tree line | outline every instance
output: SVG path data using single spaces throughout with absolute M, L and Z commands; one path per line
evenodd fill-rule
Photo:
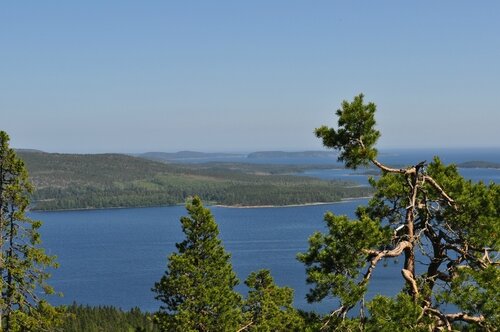
M 38 189 L 33 195 L 34 209 L 41 210 L 50 210 L 117 207 L 136 207 L 170 205 L 176 205 L 195 195 L 202 197 L 204 201 L 212 204 L 252 206 L 265 205 L 278 205 L 276 206 L 324 202 L 335 202 L 344 198 L 361 197 L 371 195 L 372 191 L 370 187 L 354 187 L 350 184 L 330 182 L 310 179 L 298 181 L 293 179 L 277 183 L 271 178 L 269 183 L 244 182 L 240 181 L 200 182 L 179 181 L 173 176 L 164 176 L 151 180 L 155 182 L 142 181 L 124 185 L 118 184 L 102 187 L 83 185 L 65 188 L 50 187 Z
M 36 190 L 32 193 L 31 209 L 48 210 L 96 208 L 117 207 L 136 207 L 184 204 L 187 198 L 197 195 L 207 203 L 229 205 L 283 205 L 338 201 L 343 198 L 366 196 L 373 192 L 369 187 L 356 187 L 356 184 L 339 181 L 329 181 L 288 174 L 302 171 L 310 167 L 325 167 L 319 166 L 260 165 L 226 163 L 194 165 L 166 164 L 129 156 L 112 154 L 96 155 L 55 154 L 20 151 L 20 155 L 27 165 Z

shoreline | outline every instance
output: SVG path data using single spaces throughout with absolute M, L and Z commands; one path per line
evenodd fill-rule
M 150 205 L 138 206 L 128 206 L 120 207 L 122 206 L 110 207 L 94 207 L 80 208 L 58 209 L 46 209 L 48 210 L 39 209 L 29 210 L 29 212 L 33 212 L 37 213 L 44 212 L 59 212 L 82 211 L 91 211 L 106 210 L 111 209 L 115 210 L 122 209 L 133 209 L 152 208 L 165 207 L 184 206 L 184 204 L 178 203 L 180 204 L 166 205 L 154 205 L 148 206 Z
M 211 207 L 225 208 L 244 209 L 267 208 L 284 208 L 295 207 L 312 206 L 327 205 L 336 204 L 344 202 L 365 199 L 369 199 L 373 196 L 363 196 L 361 197 L 356 197 L 344 198 L 338 201 L 326 202 L 316 202 L 296 204 L 282 205 L 252 205 L 248 206 L 244 205 L 223 205 L 219 204 L 215 205 L 208 205 Z
M 310 206 L 327 205 L 340 203 L 348 201 L 358 200 L 363 199 L 369 199 L 373 196 L 363 196 L 361 197 L 355 197 L 343 198 L 339 201 L 325 202 L 316 202 L 296 204 L 280 205 L 232 205 L 216 204 L 212 204 L 206 203 L 206 207 L 226 208 L 243 209 L 270 208 L 286 208 L 293 207 Z M 184 206 L 184 203 L 177 203 L 179 204 L 167 205 L 137 206 L 121 207 L 82 208 L 61 209 L 45 210 L 29 210 L 29 212 L 41 213 L 52 212 L 60 212 L 83 211 L 92 211 L 116 209 L 133 209 L 169 207 Z

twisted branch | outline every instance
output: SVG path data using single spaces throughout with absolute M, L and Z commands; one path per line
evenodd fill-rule
M 396 247 L 391 250 L 384 250 L 382 251 L 370 249 L 364 249 L 363 253 L 367 254 L 367 259 L 370 260 L 370 265 L 367 270 L 363 278 L 358 284 L 360 286 L 365 284 L 369 281 L 374 270 L 377 264 L 382 258 L 389 257 L 396 257 L 401 255 L 404 251 L 404 250 L 412 247 L 412 244 L 408 241 L 401 241 Z M 323 330 L 327 328 L 332 318 L 336 316 L 344 318 L 348 311 L 354 307 L 352 306 L 343 305 L 337 309 L 329 314 L 328 318 L 321 328 Z
M 455 210 L 457 209 L 456 202 L 450 197 L 448 195 L 435 180 L 431 177 L 427 175 L 424 175 L 423 178 L 424 181 L 428 181 L 436 190 L 438 190 L 442 197 L 443 196 L 445 198 L 449 205 L 453 207 Z

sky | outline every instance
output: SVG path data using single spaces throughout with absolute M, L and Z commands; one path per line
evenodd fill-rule
M 313 135 L 313 129 L 322 125 L 336 126 L 334 114 L 343 100 L 350 100 L 359 93 L 365 93 L 365 100 L 377 104 L 377 128 L 382 132 L 379 148 L 474 147 L 500 147 L 500 2 L 496 1 L 258 1 L 69 1 L 33 1 L 0 2 L 0 129 L 8 132 L 13 147 L 39 149 L 50 152 L 92 153 L 115 152 L 177 151 L 181 150 L 237 152 L 264 150 L 322 150 L 321 142 Z

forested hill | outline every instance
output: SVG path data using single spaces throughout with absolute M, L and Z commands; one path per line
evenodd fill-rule
M 179 162 L 186 161 L 194 161 L 202 159 L 217 159 L 242 158 L 247 156 L 242 154 L 222 153 L 208 153 L 189 151 L 180 151 L 175 153 L 155 152 L 148 152 L 136 155 L 138 157 L 139 157 L 156 161 L 170 162 L 173 161 Z
M 500 169 L 500 163 L 484 161 L 469 161 L 467 162 L 459 163 L 457 166 L 461 168 L 491 168 Z
M 247 206 L 258 205 L 285 205 L 336 201 L 343 198 L 365 196 L 370 193 L 370 189 L 346 183 L 326 181 L 310 178 L 278 174 L 299 171 L 300 167 L 295 166 L 220 164 L 185 165 L 179 164 L 167 164 L 120 154 L 60 154 L 24 151 L 18 151 L 18 155 L 25 161 L 36 189 L 33 199 L 33 208 L 43 210 L 118 207 L 129 207 L 183 204 L 188 196 L 199 195 L 205 202 L 218 204 Z

